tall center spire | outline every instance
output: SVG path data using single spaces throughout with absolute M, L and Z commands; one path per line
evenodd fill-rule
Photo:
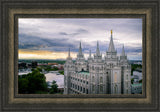
M 125 53 L 124 46 L 123 44 L 121 56 L 125 56 Z
M 79 50 L 77 57 L 82 58 L 84 57 L 82 51 L 81 43 L 80 41 Z
M 108 52 L 116 52 L 115 48 L 114 47 L 113 39 L 112 34 L 113 33 L 111 29 L 111 36 L 109 45 Z
M 97 40 L 97 44 L 96 55 L 99 56 L 100 56 L 99 44 Z
M 70 49 L 69 47 L 68 57 L 70 57 Z
M 91 58 L 91 49 L 89 53 L 89 58 Z
M 68 54 L 67 60 L 68 58 L 68 60 L 72 59 L 70 55 L 70 49 L 69 47 Z
M 80 41 L 79 52 L 79 53 L 77 54 L 82 55 L 82 50 L 81 43 Z

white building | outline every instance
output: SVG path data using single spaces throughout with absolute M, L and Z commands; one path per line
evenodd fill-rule
M 80 44 L 79 49 L 75 63 L 74 64 L 70 55 L 70 49 L 69 52 L 68 57 L 64 66 L 64 94 L 131 94 L 131 64 L 130 66 L 127 59 L 127 55 L 125 54 L 124 45 L 122 48 L 122 52 L 120 58 L 117 55 L 117 51 L 116 51 L 114 46 L 112 34 L 112 29 L 111 32 L 111 36 L 108 51 L 107 49 L 106 54 L 103 61 L 102 56 L 102 54 L 100 53 L 98 41 L 97 44 L 97 48 L 93 58 L 91 55 L 91 50 L 89 56 L 87 60 L 85 60 L 84 55 L 82 52 L 81 42 Z

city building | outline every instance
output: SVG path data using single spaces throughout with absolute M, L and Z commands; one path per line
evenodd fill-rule
M 100 52 L 99 45 L 98 41 L 97 43 L 96 54 L 95 52 L 94 57 L 92 57 L 91 52 L 87 60 L 85 60 L 82 50 L 81 42 L 80 41 L 79 51 L 77 55 L 76 61 L 74 63 L 70 55 L 70 48 L 69 51 L 68 56 L 66 60 L 66 62 L 64 66 L 64 94 L 131 94 L 131 65 L 128 63 L 127 56 L 124 49 L 124 45 L 123 44 L 121 56 L 119 57 L 117 56 L 117 52 L 114 46 L 113 38 L 112 33 L 112 29 L 111 31 L 111 36 L 109 45 L 108 49 L 104 58 L 102 60 L 102 55 Z

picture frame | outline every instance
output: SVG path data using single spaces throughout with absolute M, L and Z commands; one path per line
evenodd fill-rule
M 1 56 L 0 61 L 1 62 L 0 67 L 1 74 L 0 77 L 1 83 L 0 90 L 1 88 L 0 97 L 0 107 L 1 111 L 67 111 L 155 111 L 159 111 L 159 94 L 159 38 L 159 0 L 137 0 L 133 1 L 129 0 L 87 0 L 89 1 L 81 0 L 67 0 L 69 1 L 61 0 L 24 0 L 20 1 L 16 0 L 1 0 L 0 3 L 1 7 L 1 11 L 0 15 L 1 19 L 1 39 L 0 44 L 1 48 L 0 52 Z M 18 71 L 18 20 L 19 17 L 31 18 L 49 18 L 87 18 L 85 17 L 94 18 L 143 18 L 143 42 L 142 46 L 143 80 L 143 90 L 142 95 L 63 95 L 25 94 L 17 94 L 18 89 L 18 75 L 17 77 Z

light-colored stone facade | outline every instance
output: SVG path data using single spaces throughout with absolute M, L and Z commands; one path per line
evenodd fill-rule
M 122 52 L 120 58 L 117 56 L 117 52 L 114 47 L 113 39 L 112 34 L 112 30 L 111 33 L 111 37 L 108 50 L 106 52 L 104 59 L 102 59 L 102 54 L 100 53 L 98 41 L 97 44 L 97 48 L 93 58 L 92 58 L 91 54 L 91 50 L 89 55 L 88 60 L 85 60 L 84 55 L 82 52 L 81 42 L 80 44 L 79 49 L 75 63 L 74 64 L 70 55 L 70 49 L 69 52 L 68 57 L 64 66 L 64 94 L 131 94 L 131 65 L 128 63 L 127 56 L 125 53 L 124 46 L 122 48 Z

